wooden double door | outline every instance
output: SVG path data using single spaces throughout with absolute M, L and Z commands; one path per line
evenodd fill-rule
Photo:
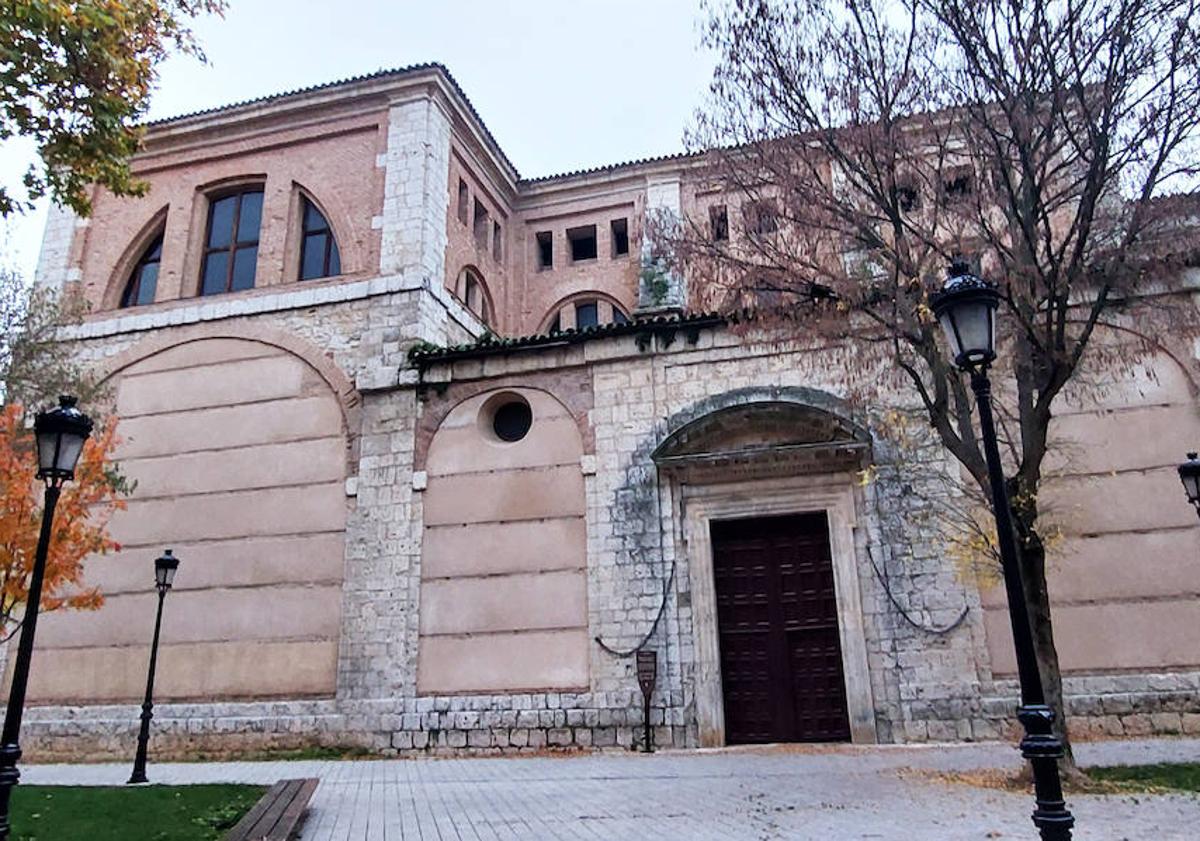
M 849 741 L 850 735 L 827 516 L 823 512 L 712 522 L 711 527 L 723 689 L 726 742 L 730 744 Z

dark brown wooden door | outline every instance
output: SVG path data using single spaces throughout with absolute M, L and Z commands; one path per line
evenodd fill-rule
M 713 522 L 711 526 L 724 699 L 726 741 L 730 744 L 782 742 L 847 741 L 850 737 L 842 665 L 833 574 L 826 514 L 818 513 Z

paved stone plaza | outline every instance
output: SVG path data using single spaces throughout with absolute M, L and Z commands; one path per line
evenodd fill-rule
M 565 758 L 461 759 L 152 764 L 150 778 L 159 783 L 241 782 L 266 784 L 285 777 L 315 776 L 321 778 L 301 841 L 498 841 L 502 839 L 621 841 L 652 838 L 667 841 L 764 841 L 768 839 L 1033 839 L 1030 797 L 935 780 L 923 771 L 1015 767 L 1019 758 L 1007 744 L 901 747 L 734 750 L 660 753 L 653 756 L 609 753 Z M 1195 839 L 1200 821 L 1200 797 L 1179 794 L 1158 796 L 1083 796 L 1070 799 L 1079 823 L 1077 839 Z M 1196 760 L 1200 755 L 1200 740 L 1182 739 L 1079 744 L 1077 752 L 1083 764 L 1115 764 Z M 127 764 L 27 766 L 22 779 L 28 783 L 116 785 L 128 778 Z

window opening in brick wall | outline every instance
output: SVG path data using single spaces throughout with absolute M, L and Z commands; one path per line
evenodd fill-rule
M 752 204 L 749 208 L 747 222 L 750 235 L 757 237 L 765 237 L 774 234 L 777 230 L 778 225 L 776 211 L 774 205 L 768 201 L 760 201 Z
M 727 241 L 729 237 L 729 225 L 727 207 L 723 204 L 711 206 L 709 210 L 710 222 L 710 235 L 714 241 Z
M 499 222 L 493 222 L 492 255 L 497 262 L 501 262 L 503 258 L 503 249 L 502 228 Z
M 598 326 L 599 320 L 598 303 L 595 301 L 588 301 L 575 304 L 575 311 L 576 329 L 582 329 Z
M 302 201 L 302 233 L 299 278 L 301 280 L 335 276 L 341 273 L 340 256 L 335 238 L 326 218 L 308 198 L 304 197 Z
M 201 269 L 201 285 L 200 294 L 204 296 L 248 289 L 254 287 L 263 195 L 261 187 L 210 199 L 204 254 Z
M 469 202 L 468 186 L 464 179 L 459 179 L 458 186 L 457 209 L 457 215 L 460 222 L 464 225 L 468 224 Z
M 570 248 L 571 262 L 578 262 L 597 258 L 597 233 L 595 224 L 567 229 L 566 234 Z
M 125 308 L 153 303 L 155 298 L 157 277 L 159 271 L 163 241 L 161 232 L 144 252 L 130 274 L 120 302 L 120 307 Z
M 895 189 L 897 206 L 903 212 L 913 212 L 919 210 L 921 205 L 920 198 L 920 193 L 915 185 L 902 183 L 897 185 Z
M 536 240 L 538 252 L 538 266 L 539 270 L 547 270 L 553 268 L 553 234 L 549 231 L 543 231 L 536 234 Z
M 486 207 L 477 199 L 474 204 L 473 232 L 476 243 L 479 248 L 485 248 L 490 227 L 490 218 Z
M 626 218 L 612 220 L 610 224 L 610 229 L 612 245 L 612 255 L 614 258 L 624 256 L 629 254 L 629 246 L 628 223 Z
M 969 168 L 958 168 L 948 171 L 943 181 L 943 194 L 947 203 L 954 203 L 966 200 L 974 193 L 974 182 L 973 175 Z

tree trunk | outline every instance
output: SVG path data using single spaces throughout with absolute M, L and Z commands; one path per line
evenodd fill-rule
M 1083 775 L 1076 765 L 1070 740 L 1064 701 L 1062 678 L 1054 637 L 1046 573 L 1045 545 L 1036 530 L 1036 521 L 1028 523 L 1029 513 L 1014 510 L 1014 522 L 1018 535 L 1019 561 L 1040 674 L 1047 704 L 1055 711 L 1054 732 L 1063 743 L 1064 755 L 1060 763 L 1060 772 L 1066 781 L 1078 781 Z

